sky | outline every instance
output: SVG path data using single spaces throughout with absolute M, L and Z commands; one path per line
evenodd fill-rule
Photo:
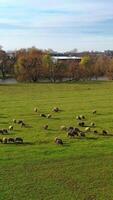
M 4 50 L 13 50 L 21 48 L 25 48 L 34 46 L 41 49 L 46 49 L 50 48 L 59 51 L 66 51 L 71 50 L 76 48 L 79 51 L 85 51 L 89 50 L 98 51 L 103 51 L 109 49 L 113 50 L 113 0 L 0 0 L 0 45 L 2 45 Z

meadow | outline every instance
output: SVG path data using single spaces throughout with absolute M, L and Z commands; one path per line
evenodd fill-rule
M 113 82 L 88 82 L 84 83 L 77 83 L 69 84 L 65 83 L 61 84 L 28 84 L 6 85 L 0 85 L 0 128 L 7 128 L 13 124 L 12 119 L 22 119 L 30 126 L 26 128 L 21 128 L 18 124 L 14 125 L 14 130 L 10 132 L 10 137 L 20 137 L 24 139 L 24 144 L 0 144 L 0 200 L 81 200 L 113 200 L 113 136 L 106 136 L 90 134 L 84 138 L 72 139 L 68 138 L 66 132 L 59 129 L 61 125 L 78 127 L 76 117 L 77 115 L 82 114 L 86 117 L 85 123 L 89 124 L 93 121 L 96 125 L 96 129 L 101 133 L 102 129 L 108 130 L 112 135 L 113 133 Z M 63 140 L 64 144 L 63 146 L 56 145 L 54 142 L 54 138 L 58 136 Z M 40 117 L 40 113 L 52 113 L 52 118 L 50 119 Z M 62 112 L 56 113 L 52 112 L 53 107 L 59 107 Z M 46 124 L 50 125 L 47 131 L 42 128 Z M 97 109 L 97 114 L 92 114 L 92 110 Z M 34 113 L 34 107 L 38 107 L 38 112 Z

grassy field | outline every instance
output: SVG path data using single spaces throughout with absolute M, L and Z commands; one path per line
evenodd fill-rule
M 111 133 L 113 133 L 113 82 L 91 82 L 93 83 L 63 84 L 29 84 L 7 85 L 0 85 L 0 128 L 7 128 L 8 126 L 13 124 L 11 119 L 22 119 L 32 127 L 22 128 L 18 125 L 15 125 L 11 135 L 5 137 L 22 137 L 26 143 L 21 145 L 11 144 L 0 144 L 0 200 L 80 200 L 113 200 L 113 136 L 90 135 L 83 139 L 69 139 L 64 131 L 59 130 L 61 125 L 77 127 L 76 115 L 82 114 L 86 116 L 85 124 L 90 124 L 91 122 L 95 122 L 96 128 L 100 133 L 103 128 L 107 130 Z M 54 142 L 54 138 L 58 136 L 64 140 L 64 146 L 57 146 Z M 52 113 L 52 119 L 42 118 L 38 115 L 41 113 Z M 58 113 L 51 112 L 53 107 L 60 107 L 62 111 Z M 43 129 L 44 124 L 50 125 L 48 130 Z M 34 113 L 34 107 L 38 107 L 39 111 L 38 113 Z M 97 114 L 93 115 L 91 111 L 95 109 L 97 110 Z

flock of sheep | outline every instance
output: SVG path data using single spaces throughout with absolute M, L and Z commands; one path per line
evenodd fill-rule
M 4 137 L 1 139 L 0 138 L 0 143 L 7 144 L 12 144 L 13 143 L 18 144 L 22 144 L 23 143 L 23 139 L 21 137 L 11 138 L 13 137 L 8 138 Z M 6 135 L 10 134 L 11 131 L 13 131 L 14 127 L 13 125 L 10 125 L 8 129 L 0 129 L 0 134 L 2 135 Z M 25 122 L 24 124 L 23 120 L 18 120 L 18 121 L 14 119 L 13 118 L 13 123 L 21 125 L 22 128 L 24 126 L 25 128 Z
M 80 137 L 78 138 L 86 137 L 87 134 L 90 133 L 98 134 L 98 132 L 95 128 L 96 126 L 94 122 L 91 122 L 89 126 L 86 125 L 86 117 L 83 115 L 78 115 L 76 118 L 76 119 L 78 122 L 79 129 L 78 127 L 71 127 L 73 126 L 67 127 L 63 125 L 60 128 L 61 131 L 65 131 L 66 132 L 68 137 L 71 138 L 75 138 Z M 0 134 L 2 135 L 6 135 L 10 133 L 14 128 L 14 124 L 17 124 L 21 126 L 22 127 L 27 127 L 23 120 L 19 120 L 13 119 L 13 125 L 10 125 L 8 129 L 0 129 Z M 1 140 L 0 138 L 0 142 L 4 144 L 11 144 L 9 143 L 21 144 L 23 143 L 23 139 L 21 137 L 11 138 L 12 137 L 8 138 L 4 137 Z M 63 140 L 61 138 L 57 137 L 56 137 L 54 141 L 55 143 L 59 145 L 63 145 Z M 45 115 L 47 114 L 42 113 L 41 115 L 40 113 L 40 117 L 46 118 L 50 118 L 53 116 L 50 114 Z M 58 107 L 54 107 L 52 111 L 57 113 L 61 111 Z M 104 130 L 103 129 L 101 134 L 105 136 L 108 135 L 108 131 Z M 49 128 L 48 124 L 46 124 L 42 127 L 46 130 Z M 36 108 L 34 108 L 34 112 L 38 113 L 38 109 Z M 95 110 L 91 113 L 96 114 L 96 110 Z M 81 129 L 82 127 L 82 131 Z
M 60 128 L 61 131 L 65 131 L 66 132 L 68 137 L 71 138 L 75 138 L 79 137 L 80 138 L 84 137 L 88 134 L 91 133 L 98 134 L 98 131 L 94 128 L 96 128 L 96 126 L 94 122 L 91 122 L 90 125 L 87 126 L 86 122 L 86 118 L 84 115 L 80 115 L 75 117 L 78 122 L 79 129 L 78 127 L 74 127 L 70 126 L 71 127 L 67 127 L 63 125 Z M 56 144 L 63 145 L 63 140 L 61 138 L 57 137 L 56 137 L 54 141 Z M 51 114 L 45 115 L 47 114 L 40 114 L 41 117 L 50 118 L 53 116 Z M 103 129 L 101 135 L 107 136 L 109 134 L 108 131 L 104 130 Z M 57 107 L 56 107 L 51 111 L 56 112 L 60 112 L 60 109 Z M 48 124 L 47 124 L 43 127 L 46 131 L 49 127 Z M 96 115 L 97 111 L 95 110 L 93 110 L 92 113 L 94 115 Z M 38 109 L 36 108 L 33 109 L 35 110 L 33 111 L 38 112 Z M 82 130 L 80 129 L 81 127 L 82 129 Z

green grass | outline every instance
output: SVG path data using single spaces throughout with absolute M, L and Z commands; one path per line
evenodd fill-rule
M 26 143 L 21 145 L 11 144 L 0 144 L 0 200 L 82 200 L 113 200 L 113 137 L 111 136 L 107 137 L 99 135 L 95 136 L 91 134 L 84 139 L 69 139 L 64 131 L 59 130 L 61 125 L 72 126 L 77 126 L 76 116 L 82 114 L 86 116 L 86 124 L 90 124 L 90 122 L 95 122 L 96 128 L 100 133 L 102 129 L 106 129 L 111 133 L 113 133 L 113 82 L 91 82 L 93 83 L 63 84 L 29 84 L 7 85 L 0 85 L 0 128 L 6 128 L 10 125 L 12 125 L 12 118 L 22 119 L 32 127 L 26 128 L 22 128 L 18 125 L 15 125 L 14 130 L 9 137 L 22 137 Z M 63 139 L 64 143 L 63 147 L 54 144 L 54 138 L 58 136 Z M 52 113 L 52 118 L 50 119 L 42 118 L 38 115 L 41 113 Z M 53 113 L 51 111 L 54 106 L 59 107 L 63 110 L 58 113 Z M 43 130 L 43 125 L 48 124 L 50 128 L 47 130 Z M 38 107 L 40 113 L 34 113 L 33 108 Z M 97 114 L 93 115 L 91 111 L 95 109 L 97 110 Z

